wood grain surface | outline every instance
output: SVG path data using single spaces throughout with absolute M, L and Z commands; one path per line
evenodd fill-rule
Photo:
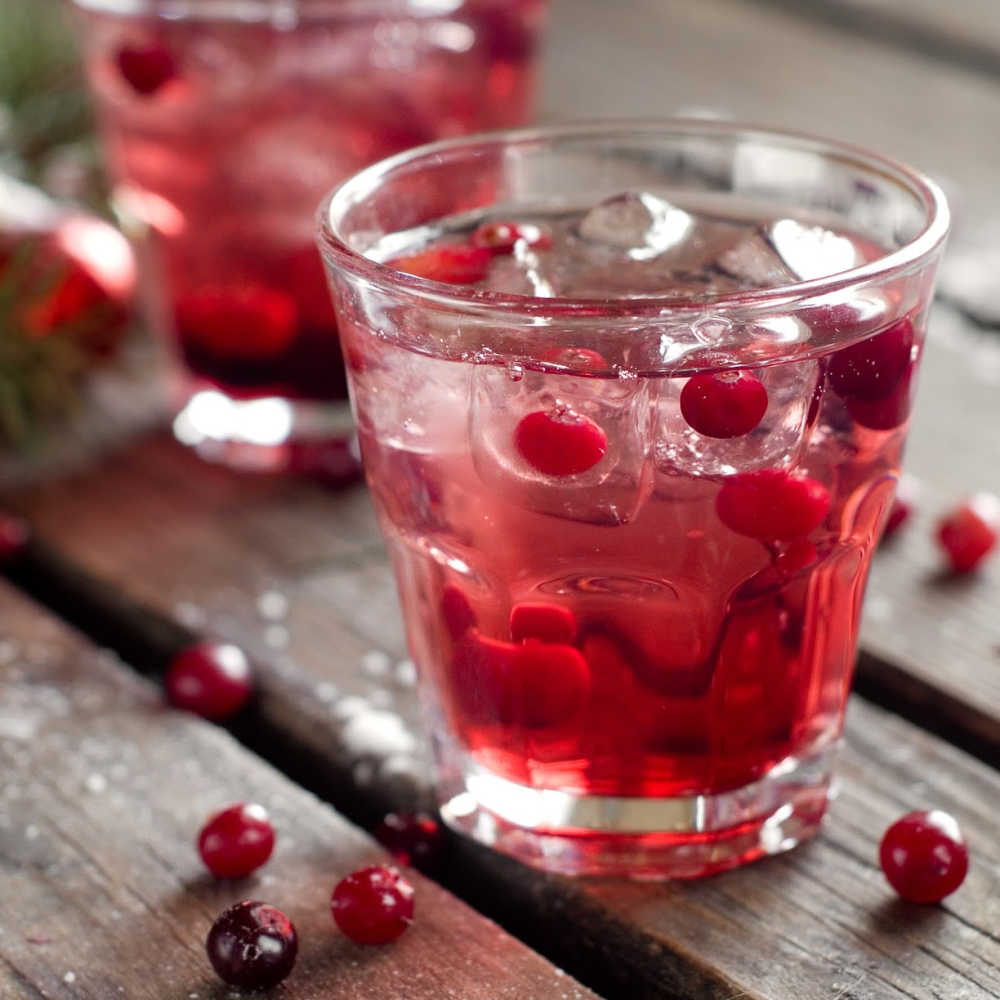
M 329 893 L 340 878 L 363 864 L 384 863 L 385 854 L 360 831 L 215 728 L 164 706 L 158 691 L 35 606 L 0 583 L 0 982 L 0 996 L 6 998 L 213 998 L 231 993 L 215 978 L 204 953 L 204 939 L 215 915 L 238 898 L 262 898 L 289 914 L 301 938 L 298 962 L 280 994 L 290 1000 L 335 997 L 347 1000 L 393 997 L 467 1000 L 585 998 L 595 996 L 431 882 L 412 872 L 417 910 L 414 925 L 397 943 L 380 949 L 354 946 L 333 927 L 329 911 Z M 206 874 L 193 846 L 198 829 L 211 812 L 241 799 L 263 803 L 279 831 L 276 853 L 267 865 L 245 880 L 217 881 Z
M 659 887 L 567 882 L 538 875 L 476 846 L 459 842 L 451 866 L 442 876 L 447 885 L 603 994 L 645 997 L 773 998 L 880 997 L 987 997 L 999 994 L 996 947 L 998 847 L 991 831 L 1000 775 L 935 738 L 864 702 L 855 702 L 849 725 L 841 794 L 823 837 L 799 852 L 695 885 Z M 102 641 L 113 640 L 118 626 L 133 632 L 132 651 L 148 642 L 147 664 L 162 659 L 159 629 L 135 599 L 241 643 L 257 656 L 263 687 L 256 718 L 239 734 L 264 754 L 277 754 L 283 768 L 366 823 L 388 806 L 421 800 L 430 781 L 420 727 L 390 575 L 379 549 L 354 533 L 345 549 L 320 535 L 336 531 L 341 504 L 359 526 L 361 492 L 313 497 L 309 486 L 246 480 L 238 499 L 231 496 L 227 517 L 212 536 L 193 523 L 206 500 L 203 486 L 192 486 L 204 466 L 162 438 L 121 456 L 95 476 L 34 493 L 36 523 L 54 527 L 54 512 L 72 507 L 79 519 L 72 539 L 59 535 L 60 544 L 116 586 L 99 588 L 88 614 Z M 876 867 L 877 840 L 890 821 L 909 808 L 950 808 L 967 829 L 978 863 L 967 885 L 944 909 L 931 911 L 895 904 Z M 324 559 L 267 558 L 246 546 L 247 524 L 255 524 L 277 549 L 279 534 L 266 511 L 278 518 L 292 494 L 311 494 L 294 505 L 302 514 L 316 503 L 323 515 L 318 526 L 304 517 L 287 526 L 302 547 L 327 553 Z M 144 512 L 148 491 L 172 505 L 176 529 L 166 524 L 152 536 Z M 197 570 L 205 563 L 223 575 L 203 583 Z M 98 512 L 115 530 L 97 528 Z M 212 468 L 210 481 L 227 478 Z

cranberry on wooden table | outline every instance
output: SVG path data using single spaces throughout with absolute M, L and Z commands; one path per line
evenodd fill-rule
M 444 847 L 444 836 L 439 822 L 432 816 L 426 813 L 389 813 L 373 831 L 375 837 L 393 856 L 399 863 L 423 870 L 433 870 L 441 859 Z
M 332 894 L 331 909 L 334 920 L 341 931 L 355 943 L 365 945 L 381 945 L 394 940 L 404 933 L 412 923 L 414 911 L 414 889 L 395 869 L 378 866 L 371 866 L 353 872 L 338 883 Z
M 880 864 L 889 883 L 902 898 L 912 902 L 923 903 L 938 902 L 956 890 L 963 882 L 968 870 L 968 850 L 958 825 L 952 816 L 941 810 L 911 812 L 904 816 L 887 829 L 880 844 Z
M 213 816 L 202 829 L 198 838 L 198 851 L 207 868 L 216 878 L 243 878 L 259 868 L 271 857 L 275 842 L 275 832 L 264 807 L 251 803 L 237 803 Z
M 224 911 L 213 924 L 206 942 L 206 950 L 211 964 L 221 979 L 229 985 L 252 990 L 270 989 L 286 978 L 293 968 L 298 950 L 298 938 L 293 924 L 279 909 L 259 901 L 244 900 Z
M 946 556 L 952 570 L 958 574 L 973 571 L 994 549 L 1000 536 L 1000 499 L 990 494 L 977 494 L 950 513 L 938 523 L 937 539 Z
M 209 720 L 221 720 L 233 715 L 246 704 L 252 692 L 253 682 L 249 663 L 243 651 L 235 645 L 205 641 L 194 645 L 180 652 L 171 662 L 165 680 L 167 698 L 172 705 L 193 712 Z

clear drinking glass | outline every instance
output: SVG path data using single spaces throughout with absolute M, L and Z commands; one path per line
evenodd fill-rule
M 537 43 L 544 0 L 73 0 L 117 207 L 140 246 L 150 317 L 174 355 L 178 437 L 210 456 L 245 466 L 335 471 L 347 458 L 336 446 L 351 428 L 336 324 L 312 235 L 315 206 L 326 190 L 367 164 L 417 144 L 478 130 L 523 124 L 529 115 Z
M 815 831 L 824 813 L 853 665 L 863 592 L 870 559 L 894 495 L 937 263 L 948 227 L 948 208 L 934 183 L 891 160 L 837 143 L 725 123 L 676 121 L 556 127 L 452 141 L 401 155 L 365 170 L 339 188 L 322 208 L 320 243 L 331 277 L 364 462 L 391 559 L 437 754 L 442 815 L 450 825 L 529 863 L 564 872 L 690 878 L 788 849 Z M 404 273 L 442 275 L 455 260 L 467 265 L 462 286 Z

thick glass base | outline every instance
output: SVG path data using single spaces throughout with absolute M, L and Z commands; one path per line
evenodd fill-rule
M 558 791 L 529 788 L 503 779 L 467 760 L 461 777 L 446 781 L 442 789 L 442 817 L 450 827 L 534 867 L 563 874 L 605 876 L 649 880 L 701 877 L 793 848 L 818 830 L 830 797 L 831 769 L 837 746 L 829 745 L 800 756 L 786 758 L 763 778 L 742 788 L 717 794 L 670 798 L 628 798 L 576 795 Z
M 361 466 L 348 403 L 292 400 L 277 396 L 243 399 L 233 397 L 216 388 L 197 388 L 185 394 L 173 423 L 174 436 L 182 443 L 194 448 L 204 459 L 244 471 L 300 474 L 335 483 L 349 482 L 360 478 Z

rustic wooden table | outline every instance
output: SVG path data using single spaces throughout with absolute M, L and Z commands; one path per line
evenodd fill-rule
M 390 575 L 363 487 L 335 493 L 307 482 L 241 476 L 201 463 L 159 432 L 68 476 L 0 493 L 0 503 L 30 517 L 37 538 L 0 584 L 0 997 L 207 998 L 227 995 L 205 964 L 202 942 L 213 915 L 232 899 L 258 894 L 295 913 L 305 950 L 282 995 L 292 998 L 676 998 L 680 1000 L 974 1000 L 1000 996 L 1000 773 L 1000 559 L 970 580 L 944 578 L 929 538 L 934 514 L 973 489 L 1000 492 L 1000 440 L 994 420 L 1000 339 L 968 318 L 979 292 L 952 266 L 935 313 L 907 462 L 922 487 L 921 510 L 898 543 L 878 554 L 869 593 L 857 687 L 849 712 L 839 794 L 822 835 L 795 852 L 698 883 L 652 885 L 546 877 L 463 841 L 454 843 L 437 885 L 417 876 L 418 923 L 395 947 L 361 950 L 331 932 L 327 907 L 329 888 L 342 874 L 381 854 L 364 832 L 388 810 L 428 801 L 427 756 Z M 1000 149 L 1000 12 L 987 0 L 959 0 L 944 11 L 931 2 L 672 0 L 557 0 L 542 93 L 545 116 L 661 115 L 696 109 L 835 135 L 894 153 L 938 175 L 954 195 L 958 218 L 952 261 L 975 260 L 1000 211 L 992 168 Z M 974 865 L 964 887 L 939 907 L 921 908 L 896 901 L 876 867 L 877 841 L 890 820 L 909 809 L 931 806 L 954 812 L 969 838 Z M 174 650 L 204 634 L 240 643 L 257 660 L 261 697 L 227 732 L 165 708 L 154 683 Z M 204 878 L 191 841 L 202 818 L 220 804 L 247 798 L 265 802 L 283 830 L 277 858 L 259 875 L 233 887 Z

